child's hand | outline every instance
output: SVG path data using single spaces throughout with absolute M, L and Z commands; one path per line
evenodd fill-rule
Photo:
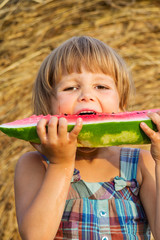
M 48 159 L 50 163 L 57 164 L 63 164 L 65 165 L 70 164 L 74 164 L 77 145 L 77 139 L 78 135 L 82 128 L 82 120 L 81 118 L 77 119 L 76 125 L 75 126 L 71 132 L 67 132 L 67 121 L 64 117 L 59 119 L 56 117 L 52 117 L 48 123 L 46 119 L 42 119 L 38 122 L 37 127 L 37 132 L 41 142 L 41 144 L 32 144 L 39 152 L 44 154 Z M 48 125 L 48 129 L 46 132 L 46 125 Z
M 156 125 L 158 130 L 158 132 L 156 132 L 149 128 L 146 124 L 142 122 L 140 125 L 142 129 L 145 133 L 151 140 L 151 152 L 152 156 L 155 161 L 155 162 L 160 164 L 160 112 L 156 112 L 158 113 L 148 113 L 148 115 L 151 119 Z

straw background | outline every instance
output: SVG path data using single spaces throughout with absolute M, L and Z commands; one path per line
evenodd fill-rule
M 129 1 L 125 0 L 54 0 L 20 0 L 1 0 L 0 3 L 0 110 L 0 124 L 29 116 L 32 114 L 31 99 L 32 86 L 38 70 L 42 61 L 51 51 L 65 40 L 75 35 L 89 35 L 97 38 L 105 42 L 117 50 L 120 55 L 125 59 L 132 72 L 136 88 L 136 95 L 133 102 L 134 105 L 128 110 L 139 110 L 155 108 L 160 108 L 160 13 L 160 0 L 133 0 Z M 0 235 L 0 239 L 5 240 L 16 240 L 20 239 L 18 233 L 15 212 L 13 183 L 14 179 L 14 171 L 16 163 L 20 155 L 32 149 L 28 143 L 6 136 L 0 132 Z M 149 145 L 141 147 L 149 150 Z

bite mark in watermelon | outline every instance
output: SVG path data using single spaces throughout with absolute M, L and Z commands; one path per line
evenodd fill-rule
M 78 137 L 78 147 L 101 147 L 114 145 L 131 144 L 143 144 L 150 143 L 150 139 L 146 135 L 140 128 L 140 122 L 144 122 L 151 128 L 157 132 L 156 126 L 147 115 L 148 112 L 155 112 L 160 111 L 160 109 L 152 109 L 150 110 L 139 111 L 116 113 L 118 114 L 109 114 L 103 113 L 94 115 L 81 115 L 83 116 L 75 115 L 55 115 L 59 118 L 63 117 L 67 119 L 68 123 L 68 131 L 72 130 L 78 117 L 79 118 L 80 116 L 83 120 L 83 126 L 81 131 Z M 31 117 L 0 125 L 0 130 L 4 133 L 11 137 L 17 138 L 36 143 L 40 143 L 40 140 L 37 134 L 36 127 L 38 121 L 42 118 L 49 120 L 52 116 L 50 115 L 42 116 L 44 115 L 35 116 L 37 115 L 32 115 Z

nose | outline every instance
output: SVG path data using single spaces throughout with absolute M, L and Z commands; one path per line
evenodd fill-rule
M 94 101 L 94 97 L 90 90 L 84 90 L 86 91 L 82 91 L 79 97 L 79 101 L 84 101 L 89 102 L 90 101 Z

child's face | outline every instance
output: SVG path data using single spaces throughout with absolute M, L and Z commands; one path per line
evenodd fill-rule
M 112 112 L 116 113 L 121 110 L 119 110 L 119 96 L 115 82 L 110 76 L 102 73 L 96 73 L 88 72 L 83 67 L 81 73 L 74 72 L 71 74 L 63 75 L 62 80 L 57 84 L 56 95 L 57 93 L 57 98 L 52 99 L 52 114 L 78 114 L 82 112 L 92 111 L 93 112 L 100 113 L 104 112 L 108 113 L 112 113 Z

